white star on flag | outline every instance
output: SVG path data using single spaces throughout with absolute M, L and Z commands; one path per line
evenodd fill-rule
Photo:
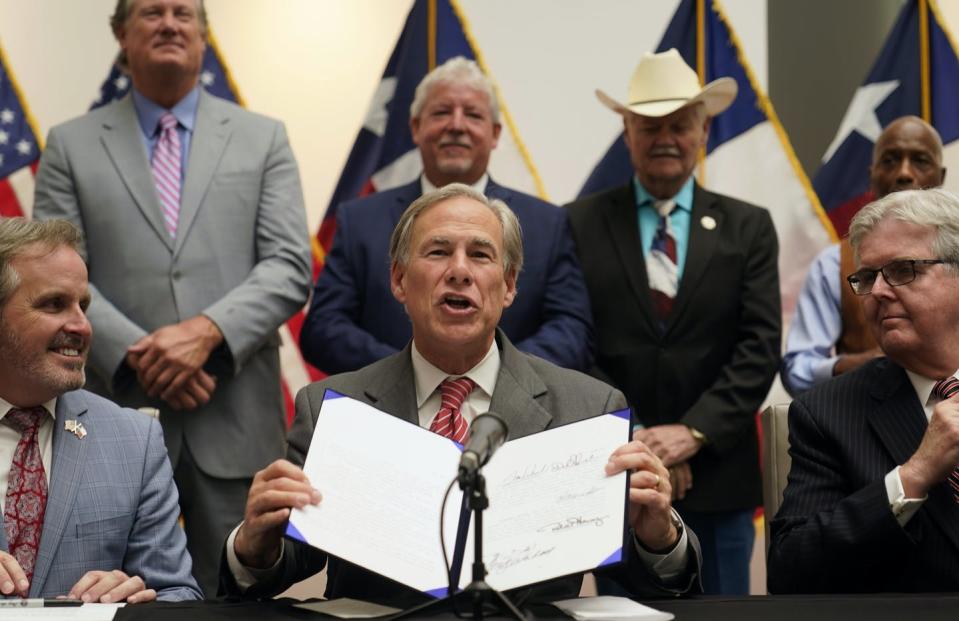
M 389 77 L 380 82 L 374 95 L 368 112 L 363 124 L 363 127 L 380 137 L 384 135 L 389 115 L 386 109 L 386 105 L 391 101 L 395 93 L 397 80 L 396 77 Z
M 114 83 L 117 90 L 122 91 L 128 87 L 129 79 L 124 75 L 120 75 L 122 76 L 117 77 Z
M 8 143 L 9 137 L 8 133 L 4 132 L 5 131 L 0 131 L 0 145 L 4 145 Z
M 200 80 L 204 86 L 208 87 L 212 85 L 215 81 L 215 77 L 212 72 L 207 70 L 201 73 Z
M 891 81 L 872 83 L 860 87 L 856 92 L 844 116 L 837 134 L 824 155 L 822 161 L 829 161 L 841 145 L 854 130 L 874 143 L 882 132 L 882 128 L 875 111 L 900 84 L 898 80 Z
M 14 112 L 9 109 L 5 109 L 0 112 L 0 122 L 7 124 L 12 124 L 14 119 Z
M 29 154 L 31 149 L 30 143 L 25 140 L 21 140 L 21 141 L 17 143 L 16 148 L 20 154 L 25 155 Z

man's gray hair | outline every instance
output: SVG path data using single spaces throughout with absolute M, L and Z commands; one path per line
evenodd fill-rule
M 500 110 L 495 88 L 492 82 L 475 61 L 467 59 L 461 56 L 457 56 L 436 67 L 425 76 L 418 85 L 410 109 L 410 118 L 419 118 L 431 90 L 436 85 L 442 83 L 454 83 L 466 85 L 487 95 L 493 124 L 500 124 Z
M 516 216 L 504 202 L 498 199 L 490 199 L 466 184 L 453 183 L 422 195 L 405 210 L 392 233 L 389 250 L 391 262 L 407 265 L 410 258 L 413 227 L 415 219 L 425 210 L 439 203 L 453 198 L 462 197 L 476 201 L 490 209 L 501 223 L 504 243 L 503 254 L 504 273 L 509 274 L 512 270 L 518 277 L 523 265 L 523 246 L 521 226 Z
M 109 23 L 114 36 L 118 36 L 120 29 L 126 22 L 130 16 L 132 5 L 137 0 L 117 0 L 114 12 L 109 19 Z M 195 0 L 197 5 L 197 13 L 202 35 L 205 39 L 208 30 L 207 16 L 205 8 L 204 0 Z M 129 68 L 126 55 L 121 49 L 116 58 L 118 66 L 125 71 Z
M 959 272 L 959 196 L 949 191 L 938 189 L 908 190 L 894 192 L 863 207 L 852 220 L 849 230 L 849 238 L 858 263 L 860 246 L 866 236 L 883 220 L 889 218 L 921 226 L 935 227 L 936 235 L 932 249 L 934 256 L 916 258 L 940 258 L 951 262 L 949 266 L 953 271 Z
M 79 252 L 82 242 L 82 234 L 74 225 L 65 220 L 35 221 L 20 217 L 12 218 L 0 218 L 0 309 L 4 306 L 8 298 L 20 284 L 20 276 L 11 264 L 13 260 L 25 253 L 30 246 L 39 245 L 48 253 L 62 246 L 67 246 Z

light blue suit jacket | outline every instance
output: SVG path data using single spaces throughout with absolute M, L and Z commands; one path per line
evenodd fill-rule
M 141 413 L 120 407 L 87 391 L 79 390 L 66 393 L 58 399 L 53 439 L 53 453 L 43 528 L 34 575 L 29 593 L 29 597 L 53 597 L 66 594 L 87 571 L 120 569 L 129 575 L 139 575 L 148 587 L 156 590 L 159 599 L 170 601 L 201 599 L 202 595 L 191 573 L 191 560 L 186 548 L 185 534 L 178 524 L 178 497 L 159 422 Z M 87 431 L 84 438 L 65 430 L 67 420 L 76 420 Z M 6 534 L 0 528 L 0 549 L 7 550 Z

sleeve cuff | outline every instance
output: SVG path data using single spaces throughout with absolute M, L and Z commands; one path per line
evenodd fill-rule
M 904 527 L 924 503 L 928 496 L 917 499 L 906 498 L 900 475 L 900 466 L 898 466 L 885 475 L 885 485 L 891 511 L 901 527 Z
M 816 384 L 823 382 L 833 377 L 833 372 L 835 365 L 838 360 L 838 356 L 832 356 L 817 363 L 813 369 L 813 383 Z
M 688 559 L 688 529 L 684 523 L 680 538 L 671 551 L 665 554 L 659 554 L 648 551 L 641 545 L 635 535 L 632 536 L 633 545 L 639 557 L 646 565 L 664 584 L 668 584 L 685 575 Z M 683 521 L 675 509 L 670 509 L 678 520 Z
M 262 569 L 250 568 L 243 565 L 236 555 L 234 547 L 235 539 L 242 522 L 230 534 L 226 543 L 226 552 L 228 567 L 240 591 L 244 592 L 256 584 L 271 579 L 279 572 L 285 549 L 285 542 L 281 539 L 280 554 L 275 564 L 268 568 Z

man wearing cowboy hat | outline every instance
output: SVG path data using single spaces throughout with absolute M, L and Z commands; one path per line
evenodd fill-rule
M 624 392 L 637 415 L 637 435 L 669 466 L 676 505 L 703 541 L 703 583 L 707 593 L 748 593 L 748 570 L 754 536 L 752 516 L 762 497 L 755 415 L 778 368 L 781 327 L 776 234 L 768 211 L 701 188 L 692 177 L 700 151 L 706 144 L 711 118 L 728 108 L 738 89 L 732 78 L 721 78 L 703 87 L 675 49 L 659 54 L 645 54 L 633 76 L 625 105 L 597 90 L 600 101 L 623 116 L 626 142 L 636 175 L 623 186 L 582 199 L 567 206 L 592 304 L 597 338 L 597 372 Z

